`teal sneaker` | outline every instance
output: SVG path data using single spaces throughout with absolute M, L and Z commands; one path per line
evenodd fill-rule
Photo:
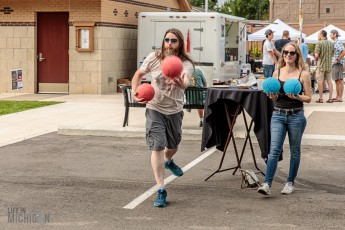
M 171 159 L 170 162 L 165 162 L 165 167 L 167 170 L 168 168 L 170 172 L 175 176 L 179 177 L 183 175 L 183 172 L 181 168 L 174 163 L 173 159 Z
M 158 188 L 157 194 L 157 198 L 154 203 L 154 206 L 157 207 L 166 207 L 166 199 L 167 193 L 165 189 L 164 188 L 160 188 L 159 190 Z

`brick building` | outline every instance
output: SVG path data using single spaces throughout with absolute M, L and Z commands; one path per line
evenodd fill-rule
M 52 92 L 78 94 L 102 94 L 116 92 L 117 79 L 131 77 L 137 68 L 136 54 L 137 40 L 137 18 L 139 12 L 148 11 L 178 11 L 187 12 L 192 10 L 188 0 L 168 0 L 162 1 L 146 0 L 17 0 L 0 0 L 0 93 L 9 92 L 36 93 Z M 13 76 L 10 71 L 21 68 L 23 88 L 18 90 L 13 90 Z
M 321 29 L 330 24 L 332 24 L 337 27 L 341 29 L 345 30 L 345 0 L 302 0 L 303 29 L 303 32 L 309 35 Z M 270 8 L 269 13 L 270 17 L 270 21 L 274 21 L 276 19 L 280 19 L 297 29 L 299 28 L 298 24 L 299 12 L 299 0 L 270 0 Z

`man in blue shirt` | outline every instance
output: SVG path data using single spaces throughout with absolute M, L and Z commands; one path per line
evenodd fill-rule
M 304 39 L 302 37 L 302 42 L 300 46 L 301 51 L 303 60 L 306 64 L 307 63 L 308 53 L 308 45 L 304 43 Z

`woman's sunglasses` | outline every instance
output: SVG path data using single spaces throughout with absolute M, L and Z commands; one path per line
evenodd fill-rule
M 286 57 L 289 53 L 290 56 L 295 56 L 296 54 L 296 52 L 294 51 L 288 51 L 284 50 L 283 53 Z
M 163 40 L 167 43 L 172 42 L 170 43 L 175 43 L 179 40 L 177 38 L 173 38 L 169 39 L 170 38 L 166 38 Z

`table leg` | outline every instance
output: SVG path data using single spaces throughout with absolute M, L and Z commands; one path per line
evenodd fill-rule
M 242 150 L 240 158 L 240 162 L 241 162 L 243 157 L 247 142 L 249 141 L 251 151 L 254 164 L 255 168 L 259 171 L 255 173 L 260 173 L 263 175 L 265 175 L 259 168 L 257 164 L 255 155 L 252 142 L 251 140 L 250 133 L 251 130 L 254 122 L 252 118 L 248 128 L 248 123 L 246 117 L 246 116 L 243 109 L 242 110 L 243 115 L 246 131 L 246 136 Z M 233 175 L 236 173 L 237 169 L 235 169 L 233 173 Z
M 208 177 L 204 180 L 206 181 L 210 178 L 215 174 L 221 172 L 227 171 L 229 170 L 241 168 L 240 163 L 240 159 L 238 155 L 237 149 L 234 136 L 233 133 L 233 129 L 237 116 L 241 109 L 241 105 L 237 105 L 235 112 L 232 119 L 231 118 L 232 115 L 231 115 L 228 110 L 228 106 L 225 102 L 225 105 L 224 103 L 227 120 L 227 122 L 229 127 L 229 131 L 227 139 L 223 152 L 222 156 L 218 169 Z M 229 144 L 231 140 L 232 139 L 235 152 L 235 154 L 237 162 L 237 166 L 229 168 L 223 169 L 221 169 L 223 164 L 224 158 Z

